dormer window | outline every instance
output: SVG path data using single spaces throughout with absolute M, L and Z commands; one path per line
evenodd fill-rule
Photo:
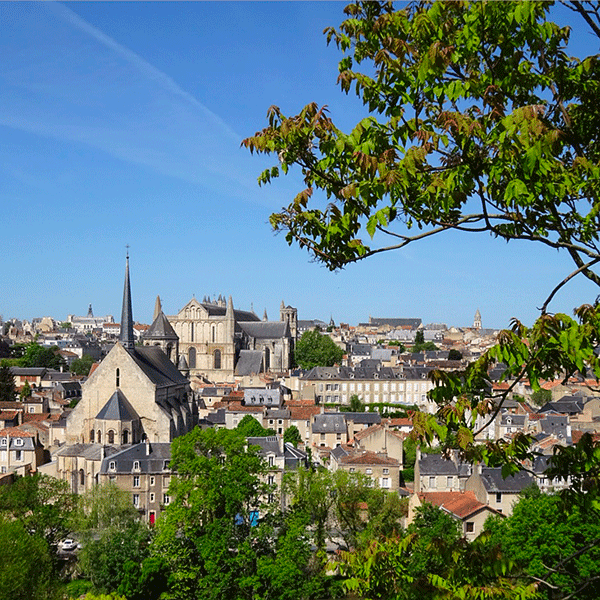
M 0 443 L 1 446 L 7 446 L 7 440 L 8 442 L 7 438 L 1 438 Z
M 18 446 L 22 446 L 23 444 L 23 439 L 21 438 L 15 438 L 15 445 Z
M 165 462 L 164 460 L 163 470 L 169 470 L 169 462 L 167 459 Z
M 110 461 L 109 464 L 109 470 L 111 471 L 115 471 L 116 469 L 116 465 L 115 461 Z
M 140 462 L 138 461 L 134 461 L 133 464 L 133 470 L 135 471 L 139 471 L 140 469 Z

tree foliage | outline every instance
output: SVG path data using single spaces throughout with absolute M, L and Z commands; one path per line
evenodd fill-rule
M 333 341 L 329 336 L 322 334 L 315 330 L 311 330 L 305 332 L 297 343 L 294 354 L 295 361 L 302 369 L 310 369 L 317 366 L 330 367 L 340 362 L 345 352 L 338 346 Z
M 16 398 L 16 389 L 15 380 L 10 370 L 10 367 L 6 364 L 0 365 L 0 401 L 14 401 Z
M 283 437 L 285 443 L 291 443 L 294 447 L 298 447 L 299 444 L 303 441 L 299 430 L 296 425 L 290 425 L 284 432 L 284 439 Z
M 74 359 L 70 366 L 70 372 L 74 374 L 79 375 L 87 376 L 89 373 L 91 368 L 94 363 L 94 359 L 91 355 L 85 354 L 80 358 Z
M 236 428 L 239 433 L 245 437 L 263 437 L 275 435 L 275 431 L 272 429 L 267 429 L 262 426 L 254 416 L 247 414 L 242 419 Z
M 66 364 L 64 360 L 59 353 L 59 348 L 55 346 L 51 347 L 45 347 L 40 345 L 35 342 L 32 342 L 24 346 L 22 355 L 18 361 L 18 366 L 23 367 L 43 367 L 55 369 L 65 368 Z

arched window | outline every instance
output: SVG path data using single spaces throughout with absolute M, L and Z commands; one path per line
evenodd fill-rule
M 264 363 L 264 368 L 267 372 L 270 368 L 270 350 L 269 348 L 265 348 Z
M 84 486 L 85 484 L 85 474 L 83 469 L 80 469 L 79 472 L 80 485 Z
M 214 351 L 214 370 L 221 369 L 221 351 L 218 349 Z
M 189 350 L 188 359 L 188 365 L 190 369 L 196 368 L 196 349 L 192 346 Z
M 98 443 L 102 443 L 102 435 L 101 430 L 98 430 L 97 435 Z
M 114 444 L 114 442 L 115 434 L 113 430 L 109 430 L 108 433 L 108 443 L 110 444 Z
M 190 341 L 193 342 L 194 342 L 194 323 L 190 323 Z
M 128 430 L 124 430 L 122 434 L 122 443 L 124 444 L 128 444 L 129 442 L 129 434 Z
M 90 432 L 90 443 L 94 443 L 95 439 L 95 431 L 92 429 Z
M 170 343 L 169 343 L 166 348 L 166 353 L 168 358 L 171 359 L 172 348 L 173 348 L 172 344 Z
M 116 370 L 116 387 L 119 387 L 120 385 L 120 370 L 118 367 Z
M 216 342 L 216 326 L 214 325 L 212 325 L 211 331 L 212 337 L 212 341 L 213 343 Z

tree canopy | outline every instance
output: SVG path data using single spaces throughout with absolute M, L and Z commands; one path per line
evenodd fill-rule
M 302 369 L 310 369 L 316 366 L 321 366 L 328 367 L 340 362 L 345 352 L 328 336 L 322 334 L 316 330 L 311 330 L 303 333 L 302 337 L 297 342 L 294 354 L 295 361 Z
M 261 174 L 259 183 L 266 183 L 297 165 L 306 185 L 282 212 L 271 215 L 271 224 L 332 270 L 383 251 L 399 249 L 423 239 L 452 229 L 475 234 L 486 233 L 505 240 L 528 240 L 566 251 L 572 258 L 576 270 L 599 285 L 600 277 L 593 268 L 600 260 L 598 232 L 598 121 L 599 63 L 596 55 L 580 59 L 566 53 L 571 28 L 554 23 L 549 17 L 552 2 L 417 2 L 395 6 L 392 2 L 356 2 L 345 7 L 348 18 L 337 28 L 328 28 L 325 35 L 346 54 L 340 62 L 338 82 L 344 93 L 353 90 L 372 113 L 346 134 L 335 125 L 326 108 L 309 103 L 297 116 L 287 117 L 276 107 L 269 108 L 268 127 L 243 142 L 253 152 L 275 154 L 279 163 Z M 584 19 L 589 29 L 600 38 L 600 18 L 596 4 L 571 0 L 564 3 Z M 319 207 L 318 189 L 331 201 L 323 208 Z

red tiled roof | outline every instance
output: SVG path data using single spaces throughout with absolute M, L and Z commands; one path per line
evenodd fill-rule
M 6 421 L 7 420 L 13 420 L 19 413 L 19 411 L 0 411 L 0 420 Z
M 346 465 L 388 465 L 399 466 L 399 462 L 397 460 L 387 457 L 387 456 L 370 451 L 356 451 L 351 454 L 340 458 L 339 462 Z
M 290 411 L 290 420 L 310 420 L 312 416 L 316 415 L 320 413 L 320 407 L 314 405 L 310 406 L 311 405 L 300 407 L 290 407 L 288 403 L 288 407 Z
M 486 508 L 496 512 L 488 506 L 479 502 L 475 496 L 474 492 L 469 491 L 467 492 L 426 492 L 418 494 L 421 501 L 429 503 L 444 509 L 462 519 L 464 519 L 477 512 Z
M 35 437 L 33 433 L 28 432 L 18 427 L 11 427 L 0 430 L 0 437 Z

